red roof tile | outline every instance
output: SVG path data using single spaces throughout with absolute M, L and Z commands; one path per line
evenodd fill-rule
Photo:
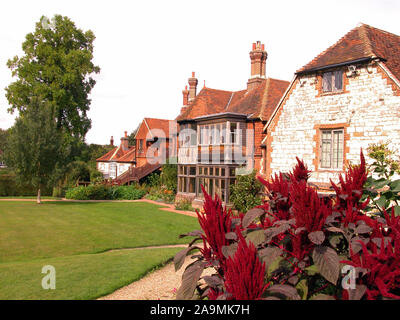
M 312 61 L 297 71 L 299 73 L 305 72 L 336 64 L 350 62 L 361 59 L 368 58 L 379 58 L 386 60 L 385 64 L 396 77 L 400 80 L 400 37 L 396 35 L 370 26 L 365 24 L 361 24 L 349 32 L 337 42 L 312 60 Z
M 135 147 L 131 147 L 127 150 L 125 151 L 119 146 L 120 147 L 116 147 L 101 157 L 97 159 L 96 160 L 96 161 L 101 162 L 106 162 L 110 161 L 117 162 L 131 162 L 135 161 Z
M 193 101 L 182 114 L 177 117 L 177 121 L 190 120 L 203 116 L 229 112 L 234 113 L 239 113 L 244 114 L 251 118 L 258 118 L 262 120 L 268 120 L 269 115 L 271 114 L 285 91 L 289 85 L 288 81 L 277 80 L 269 78 L 265 80 L 262 80 L 260 84 L 251 91 L 246 90 L 236 91 L 237 92 L 219 90 L 207 88 L 203 88 Z
M 159 119 L 153 118 L 144 118 L 140 126 L 137 135 L 134 137 L 137 139 L 145 139 L 147 138 L 147 134 L 150 130 L 151 135 L 153 136 L 157 136 L 157 131 L 155 130 L 162 130 L 165 134 L 167 139 L 169 137 L 170 131 L 170 127 L 176 134 L 176 121 L 174 120 Z M 144 125 L 145 125 L 144 129 L 140 129 Z M 170 133 L 174 135 L 174 132 Z

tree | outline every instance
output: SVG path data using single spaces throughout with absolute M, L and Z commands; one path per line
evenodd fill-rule
M 85 32 L 77 28 L 69 18 L 56 14 L 49 25 L 47 18 L 43 16 L 36 25 L 35 32 L 27 35 L 22 47 L 25 54 L 21 57 L 16 56 L 7 63 L 8 67 L 12 70 L 12 75 L 19 78 L 6 88 L 6 96 L 11 106 L 8 111 L 12 113 L 17 109 L 22 115 L 32 108 L 32 99 L 40 96 L 43 102 L 54 108 L 58 129 L 63 128 L 72 136 L 83 138 L 91 127 L 91 121 L 87 115 L 91 101 L 88 97 L 96 82 L 91 76 L 94 72 L 99 74 L 100 68 L 92 63 L 94 34 L 90 30 Z
M 3 161 L 3 155 L 4 151 L 6 148 L 7 140 L 9 133 L 10 130 L 9 129 L 5 130 L 4 129 L 0 129 L 0 162 Z
M 55 110 L 50 106 L 46 106 L 36 100 L 36 104 L 32 103 L 30 108 L 22 115 L 16 119 L 14 126 L 11 128 L 4 155 L 6 163 L 14 169 L 19 182 L 27 182 L 33 185 L 37 190 L 37 203 L 41 203 L 41 188 L 53 184 L 53 173 L 58 162 L 63 156 L 65 134 L 57 128 L 57 124 L 55 120 Z
M 51 24 L 45 16 L 36 25 L 35 31 L 27 35 L 22 47 L 25 54 L 21 57 L 16 56 L 7 63 L 12 72 L 12 76 L 18 78 L 6 88 L 6 96 L 10 105 L 8 111 L 12 113 L 17 110 L 20 116 L 17 121 L 10 140 L 13 144 L 9 150 L 10 165 L 18 169 L 16 173 L 21 180 L 31 180 L 38 188 L 38 199 L 40 203 L 40 189 L 42 185 L 57 182 L 62 183 L 68 171 L 69 165 L 79 154 L 86 134 L 91 126 L 91 121 L 87 115 L 91 101 L 88 97 L 96 82 L 91 76 L 95 73 L 99 73 L 100 68 L 92 63 L 94 34 L 90 30 L 85 32 L 77 28 L 70 18 L 55 14 Z M 33 134 L 38 134 L 36 145 L 45 149 L 34 148 L 25 151 L 38 153 L 37 155 L 31 154 L 25 158 L 21 150 L 27 149 L 22 142 L 31 140 L 24 130 L 26 129 Z M 36 132 L 37 126 L 34 122 L 39 120 L 42 125 L 46 125 L 48 130 L 51 134 Z M 41 167 L 36 170 L 32 167 L 38 160 Z M 51 159 L 43 159 L 43 155 L 48 155 Z

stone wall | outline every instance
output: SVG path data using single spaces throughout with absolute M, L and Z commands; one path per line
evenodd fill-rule
M 344 128 L 344 166 L 349 163 L 359 163 L 360 148 L 363 148 L 365 156 L 367 147 L 372 143 L 385 142 L 390 142 L 390 146 L 395 149 L 400 145 L 400 98 L 398 89 L 382 68 L 377 63 L 372 66 L 359 66 L 357 70 L 358 75 L 348 77 L 344 74 L 344 89 L 342 93 L 328 94 L 321 93 L 321 75 L 314 74 L 298 77 L 291 90 L 267 130 L 267 158 L 266 171 L 267 175 L 280 171 L 289 172 L 296 163 L 296 156 L 303 160 L 313 172 L 310 181 L 328 183 L 330 178 L 337 182 L 338 174 L 344 170 L 324 170 L 319 167 L 319 152 L 320 130 L 326 128 Z

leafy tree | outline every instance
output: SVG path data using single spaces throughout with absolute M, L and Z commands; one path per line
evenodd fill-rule
M 3 155 L 4 151 L 6 148 L 7 140 L 9 133 L 9 129 L 5 130 L 4 129 L 0 129 L 0 162 L 3 161 Z
M 87 115 L 91 101 L 88 97 L 96 82 L 90 75 L 100 72 L 100 68 L 92 63 L 94 34 L 90 30 L 85 32 L 77 28 L 70 18 L 55 14 L 52 24 L 45 23 L 47 18 L 43 16 L 36 26 L 34 33 L 28 33 L 22 47 L 25 54 L 21 57 L 16 56 L 7 63 L 8 67 L 12 70 L 12 75 L 19 78 L 6 88 L 6 96 L 11 106 L 7 111 L 12 112 L 17 109 L 22 115 L 32 108 L 32 99 L 40 96 L 43 101 L 54 108 L 57 122 L 57 128 L 65 128 L 71 135 L 83 138 L 91 127 L 91 121 Z
M 91 121 L 87 115 L 91 101 L 88 97 L 96 82 L 91 76 L 101 70 L 93 64 L 93 42 L 95 38 L 92 31 L 82 31 L 67 17 L 55 15 L 50 25 L 44 16 L 36 25 L 35 31 L 28 34 L 22 45 L 24 55 L 20 57 L 16 56 L 6 63 L 12 72 L 12 76 L 18 78 L 6 88 L 6 96 L 10 105 L 8 111 L 12 113 L 17 110 L 20 116 L 12 135 L 13 146 L 18 147 L 16 153 L 23 149 L 22 140 L 30 140 L 21 128 L 29 128 L 32 134 L 36 134 L 36 125 L 29 121 L 36 121 L 34 113 L 38 113 L 42 124 L 55 131 L 53 136 L 45 134 L 38 138 L 38 144 L 44 148 L 54 152 L 47 154 L 52 158 L 47 161 L 41 158 L 43 150 L 33 149 L 38 155 L 25 158 L 20 154 L 14 154 L 12 150 L 9 159 L 18 170 L 16 172 L 20 179 L 33 179 L 39 190 L 38 195 L 40 201 L 40 188 L 43 184 L 58 181 L 59 186 L 64 181 L 69 169 L 68 165 L 75 160 L 82 150 L 85 136 L 91 126 Z M 44 172 L 32 170 L 32 165 L 39 160 L 35 158 L 39 158 L 42 167 L 45 162 Z M 23 165 L 28 166 L 24 170 Z
M 37 103 L 27 110 L 24 114 L 17 118 L 14 125 L 11 129 L 4 155 L 6 163 L 14 169 L 19 183 L 27 182 L 33 185 L 37 191 L 37 203 L 41 203 L 41 189 L 54 183 L 53 179 L 53 173 L 57 164 L 63 156 L 63 142 L 65 135 L 62 130 L 57 129 L 56 121 L 54 121 L 54 108 Z

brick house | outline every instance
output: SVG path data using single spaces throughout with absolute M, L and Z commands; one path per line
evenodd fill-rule
M 136 149 L 133 145 L 131 148 L 128 144 L 127 132 L 125 131 L 124 135 L 121 139 L 120 145 L 115 147 L 107 153 L 96 160 L 97 168 L 99 171 L 103 173 L 104 178 L 108 179 L 109 178 L 114 179 L 122 174 L 127 171 L 130 167 L 134 167 L 136 163 L 136 156 L 135 158 Z M 110 140 L 110 145 L 114 145 L 113 136 Z
M 255 169 L 259 172 L 263 172 L 265 165 L 265 150 L 262 146 L 263 129 L 288 86 L 289 82 L 266 77 L 266 65 L 267 53 L 264 49 L 264 45 L 258 42 L 254 44 L 250 53 L 251 65 L 251 76 L 247 83 L 247 88 L 240 91 L 227 91 L 208 88 L 204 86 L 200 92 L 196 95 L 198 82 L 194 72 L 188 82 L 190 87 L 183 90 L 183 106 L 180 114 L 176 119 L 179 126 L 178 167 L 178 188 L 177 199 L 185 198 L 190 200 L 194 206 L 201 205 L 203 197 L 200 186 L 203 185 L 209 194 L 218 194 L 225 203 L 229 204 L 230 187 L 235 181 L 240 168 L 245 169 L 245 172 L 250 172 Z
M 342 173 L 347 163 L 358 163 L 361 147 L 365 152 L 370 143 L 390 142 L 391 146 L 399 146 L 400 139 L 400 37 L 361 23 L 328 49 L 320 54 L 309 63 L 297 71 L 294 78 L 264 128 L 266 136 L 262 142 L 266 147 L 266 163 L 264 174 L 268 177 L 277 171 L 288 172 L 294 166 L 296 155 L 303 160 L 313 172 L 310 181 L 325 188 L 330 179 L 337 180 L 338 174 Z
M 97 164 L 97 169 L 102 172 L 106 179 L 111 178 L 115 183 L 122 184 L 130 184 L 131 182 L 138 181 L 153 172 L 159 169 L 168 157 L 176 157 L 176 143 L 177 139 L 176 126 L 176 122 L 172 120 L 149 118 L 144 118 L 139 126 L 135 136 L 136 146 L 129 146 L 127 134 L 125 130 L 125 136 L 121 138 L 121 144 L 109 152 L 96 160 Z M 113 144 L 113 138 L 111 138 L 111 144 Z

